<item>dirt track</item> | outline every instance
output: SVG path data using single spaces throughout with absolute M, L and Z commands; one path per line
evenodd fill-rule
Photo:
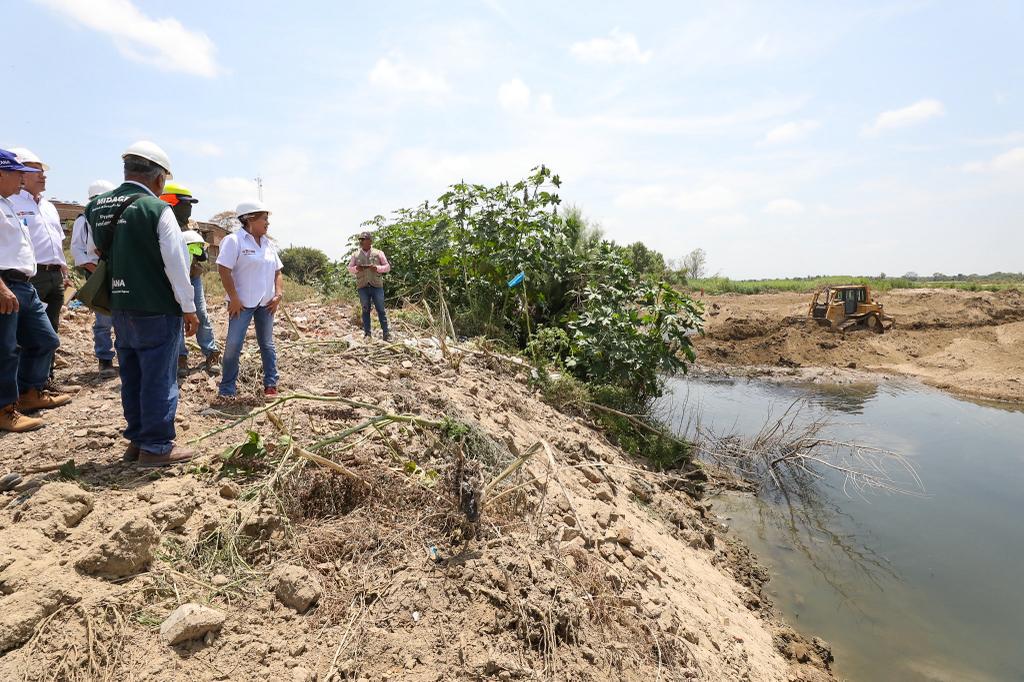
M 892 291 L 878 296 L 887 313 L 897 318 L 894 329 L 880 336 L 864 330 L 835 335 L 805 319 L 810 295 L 793 293 L 709 296 L 704 299 L 708 313 L 706 336 L 696 342 L 701 364 L 705 366 L 739 368 L 752 373 L 787 374 L 803 377 L 842 381 L 854 372 L 865 371 L 908 376 L 951 392 L 993 400 L 1024 402 L 1024 295 L 1015 290 L 997 293 L 925 289 Z

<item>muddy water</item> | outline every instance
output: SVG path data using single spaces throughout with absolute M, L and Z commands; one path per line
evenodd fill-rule
M 833 646 L 837 676 L 850 680 L 951 681 L 1024 680 L 1024 411 L 966 402 L 935 391 L 892 384 L 841 387 L 785 386 L 748 381 L 724 382 L 673 380 L 665 407 L 693 415 L 699 409 L 704 425 L 713 424 L 717 431 L 752 434 L 761 427 L 769 410 L 778 416 L 797 398 L 807 397 L 807 417 L 826 415 L 833 421 L 830 435 L 898 450 L 910 458 L 928 490 L 925 498 L 871 493 L 864 499 L 847 496 L 834 476 L 820 486 L 820 503 L 802 517 L 792 515 L 784 502 L 731 494 L 716 498 L 714 511 L 746 542 L 772 573 L 767 589 L 777 606 L 798 629 L 826 638 Z

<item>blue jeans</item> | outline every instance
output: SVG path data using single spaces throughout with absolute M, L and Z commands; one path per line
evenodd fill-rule
M 113 346 L 112 333 L 112 317 L 96 312 L 93 326 L 94 348 L 94 354 L 98 360 L 109 361 L 113 360 L 115 354 Z
M 357 289 L 361 301 L 363 330 L 366 335 L 371 335 L 371 302 L 376 310 L 381 329 L 385 336 L 389 336 L 389 330 L 387 318 L 384 306 L 384 291 L 383 287 L 368 286 Z
M 222 376 L 218 393 L 223 396 L 235 396 L 237 391 L 236 383 L 239 371 L 241 352 L 250 322 L 255 321 L 255 329 L 262 362 L 264 378 L 264 387 L 276 387 L 279 378 L 277 368 L 276 352 L 273 337 L 273 313 L 267 307 L 243 308 L 237 317 L 229 319 L 227 335 L 222 363 Z
M 21 394 L 33 389 L 41 389 L 48 379 L 54 352 L 59 346 L 60 342 L 46 314 L 46 309 L 39 297 L 35 288 L 30 282 L 4 281 L 18 301 L 19 311 L 7 314 L 0 314 L 0 408 L 16 402 Z
M 176 378 L 178 341 L 182 320 L 178 315 L 156 314 L 137 314 L 115 310 L 112 315 L 121 384 L 122 406 L 127 425 L 123 436 L 145 452 L 160 455 L 166 454 L 173 448 L 175 435 L 174 422 L 179 394 Z
M 199 325 L 196 335 L 197 342 L 204 356 L 208 357 L 218 351 L 208 314 L 201 276 L 191 277 L 191 282 L 194 289 L 194 299 Z M 188 356 L 184 332 L 184 328 L 182 325 L 179 347 L 179 356 Z

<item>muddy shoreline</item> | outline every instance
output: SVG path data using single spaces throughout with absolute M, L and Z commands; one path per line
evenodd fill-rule
M 879 336 L 863 329 L 842 334 L 832 333 L 805 319 L 810 295 L 789 293 L 744 296 L 735 294 L 705 297 L 706 333 L 694 341 L 698 354 L 697 372 L 787 382 L 842 384 L 899 380 L 916 381 L 964 398 L 995 402 L 1011 406 L 1024 404 L 1024 297 L 1016 289 L 998 293 L 923 289 L 893 291 L 877 297 L 896 320 L 895 328 Z

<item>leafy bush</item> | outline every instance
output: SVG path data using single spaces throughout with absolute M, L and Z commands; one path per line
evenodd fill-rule
M 300 246 L 291 246 L 280 251 L 279 255 L 282 261 L 284 274 L 290 277 L 301 284 L 313 284 L 323 277 L 329 266 L 330 262 L 326 254 L 322 251 L 316 248 Z

